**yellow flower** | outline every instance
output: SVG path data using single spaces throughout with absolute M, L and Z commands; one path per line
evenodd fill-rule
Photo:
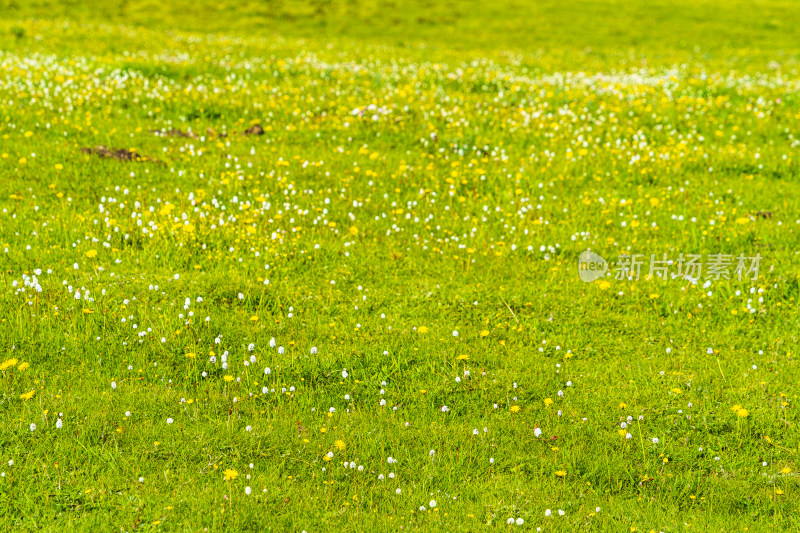
M 343 440 L 336 440 L 334 444 L 336 448 L 340 450 L 340 451 L 345 449 L 345 444 Z
M 513 405 L 510 409 L 510 411 L 514 413 L 518 413 L 520 410 L 521 409 L 519 405 Z
M 31 390 L 30 392 L 21 394 L 20 397 L 20 399 L 26 400 L 26 401 L 30 399 L 34 396 L 35 390 Z
M 491 333 L 487 330 L 484 330 L 480 332 L 480 337 L 485 337 L 489 335 Z
M 545 406 L 548 406 L 553 404 L 553 402 L 552 398 L 546 398 L 544 401 Z
M 749 413 L 747 409 L 741 408 L 736 411 L 737 416 L 742 418 L 747 417 Z
M 787 474 L 791 472 L 791 468 L 789 467 L 784 467 L 781 471 L 782 474 Z
M 427 327 L 423 326 L 422 326 L 417 329 L 417 332 L 421 334 L 424 333 L 428 332 L 429 330 Z
M 233 381 L 234 377 L 230 375 L 225 375 L 223 379 L 227 382 L 229 382 Z
M 93 249 L 88 251 L 85 254 L 87 258 L 93 258 L 97 256 L 97 251 Z
M 227 469 L 223 471 L 224 476 L 224 480 L 229 481 L 235 479 L 238 475 L 238 471 L 231 469 Z
M 565 472 L 567 471 L 560 470 L 555 472 L 555 475 L 559 477 L 565 477 L 567 473 Z
M 467 360 L 470 358 L 466 355 L 459 355 L 457 358 L 457 360 Z
M 23 362 L 17 367 L 18 371 L 23 371 L 30 367 L 29 363 L 25 362 Z
M 16 365 L 18 361 L 15 357 L 11 359 L 7 360 L 1 364 L 0 365 L 0 371 L 2 371 Z

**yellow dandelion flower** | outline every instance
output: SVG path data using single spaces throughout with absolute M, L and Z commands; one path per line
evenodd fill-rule
M 555 472 L 555 475 L 559 477 L 565 477 L 567 474 L 567 472 L 562 470 L 560 470 Z
M 24 371 L 30 367 L 29 363 L 25 362 L 23 362 L 17 367 L 18 371 Z
M 31 390 L 30 392 L 24 393 L 20 395 L 20 399 L 26 400 L 26 401 L 31 399 L 34 396 L 35 390 Z
M 0 364 L 0 371 L 2 371 L 16 365 L 18 361 L 15 357 L 11 359 L 7 360 Z
M 229 375 L 225 375 L 223 379 L 227 382 L 230 382 L 234 380 L 233 376 Z
M 552 399 L 553 398 L 546 398 L 544 401 L 545 406 L 549 406 L 553 404 L 554 403 Z
M 336 440 L 334 444 L 335 447 L 340 450 L 340 451 L 345 449 L 345 444 L 343 440 Z
M 96 257 L 98 253 L 96 250 L 93 249 L 86 252 L 85 255 L 88 258 L 92 258 Z
M 749 412 L 747 409 L 741 408 L 736 411 L 737 416 L 743 418 L 748 416 Z
M 238 476 L 238 472 L 236 470 L 232 469 L 227 469 L 223 471 L 225 481 L 230 481 L 234 479 Z
M 518 405 L 513 405 L 510 409 L 511 412 L 514 413 L 518 413 L 521 409 L 522 408 Z

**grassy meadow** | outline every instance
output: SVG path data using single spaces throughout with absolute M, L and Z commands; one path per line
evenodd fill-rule
M 800 379 L 800 9 L 788 0 L 619 1 L 257 0 L 0 0 L 0 531 L 788 531 L 800 529 L 800 436 L 796 411 Z M 587 248 L 617 265 L 636 256 L 643 262 L 638 280 L 614 272 L 592 282 L 581 281 L 577 262 Z M 701 256 L 704 269 L 686 278 L 683 258 Z M 737 259 L 759 256 L 759 269 L 742 273 Z M 662 263 L 666 277 L 651 269 L 651 255 Z M 728 258 L 724 270 L 709 268 L 714 258 Z

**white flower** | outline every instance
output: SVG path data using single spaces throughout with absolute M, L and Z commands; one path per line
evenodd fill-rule
M 250 486 L 246 486 L 248 487 L 245 487 L 245 493 L 248 495 L 250 495 L 252 490 Z
M 459 334 L 457 330 L 454 330 L 452 335 L 454 336 L 452 337 L 458 337 Z
M 271 373 L 271 369 L 268 367 L 267 366 L 264 370 L 264 374 L 266 375 L 270 375 Z
M 63 427 L 63 423 L 62 419 L 59 418 L 56 423 L 56 427 L 57 429 L 61 429 Z
M 546 509 L 544 514 L 545 514 L 546 517 L 552 516 L 550 515 L 552 514 L 550 509 Z
M 537 438 L 541 436 L 542 434 L 542 430 L 538 427 L 534 429 L 534 434 Z
M 30 431 L 33 432 L 37 429 L 37 427 L 35 423 L 31 423 L 30 426 Z
M 595 511 L 596 513 L 600 513 L 601 512 L 601 508 L 600 507 L 596 507 Z
M 317 354 L 318 351 L 316 347 L 312 347 L 310 351 L 311 354 L 313 355 Z
M 402 492 L 400 488 L 397 488 L 395 492 L 396 492 L 397 495 L 401 494 L 401 492 Z
M 494 463 L 494 459 L 495 458 L 491 457 L 489 459 L 490 464 L 493 464 Z
M 429 507 L 431 508 L 435 508 L 437 504 L 435 500 L 431 500 L 429 503 Z
M 566 513 L 562 510 L 560 508 L 558 512 L 560 516 L 562 516 Z
M 166 419 L 167 424 L 171 424 L 173 423 L 173 419 L 171 418 L 167 418 L 167 421 Z
M 520 526 L 524 524 L 524 519 L 520 518 L 517 518 L 516 521 L 516 525 Z
M 507 520 L 507 524 L 512 525 L 510 524 L 514 524 L 514 518 L 510 517 Z
M 659 439 L 656 437 L 655 436 L 652 440 L 653 444 L 657 444 L 659 443 Z
M 115 390 L 116 390 L 117 386 L 116 382 L 112 381 L 111 384 L 111 388 Z
M 342 371 L 342 378 L 346 379 L 347 378 L 349 374 L 347 373 L 346 369 Z

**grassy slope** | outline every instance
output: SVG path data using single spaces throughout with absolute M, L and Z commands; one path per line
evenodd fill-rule
M 655 5 L 642 2 L 420 4 L 286 4 L 205 2 L 47 3 L 1 3 L 2 96 L 0 161 L 4 284 L 0 336 L 4 352 L 32 366 L 2 372 L 0 525 L 7 529 L 155 529 L 308 530 L 505 528 L 506 517 L 524 517 L 527 528 L 656 530 L 797 527 L 796 480 L 796 449 L 798 230 L 800 187 L 794 153 L 800 106 L 796 96 L 797 24 L 789 2 L 729 2 Z M 601 251 L 763 253 L 772 269 L 753 287 L 765 290 L 763 303 L 748 294 L 751 284 L 717 283 L 710 290 L 653 281 L 602 288 L 578 282 L 574 259 L 588 244 Z M 602 71 L 690 62 L 671 74 L 651 69 L 661 85 L 636 78 L 559 82 L 515 77 L 567 69 Z M 265 136 L 204 140 L 154 137 L 155 127 L 241 132 L 253 120 L 271 128 Z M 81 146 L 135 147 L 167 164 L 108 161 L 79 154 Z M 211 222 L 238 210 L 234 195 L 257 205 L 267 196 L 275 207 L 212 230 Z M 392 108 L 391 120 L 354 119 L 349 111 L 371 102 Z M 42 267 L 42 295 L 9 286 Z M 129 214 L 135 208 L 162 228 L 146 238 Z M 91 290 L 96 302 L 75 301 L 60 280 Z M 275 213 L 286 198 L 312 214 Z M 296 388 L 294 396 L 259 393 L 263 385 Z M 626 415 L 634 416 L 629 442 L 616 433 Z M 185 212 L 197 229 L 186 233 L 171 216 Z M 584 148 L 577 138 L 597 137 L 574 162 L 564 152 Z M 398 72 L 392 62 L 443 61 Z M 189 190 L 212 217 L 201 218 L 190 208 Z M 183 89 L 198 82 L 221 90 L 187 95 Z M 206 361 L 229 349 L 230 370 Z M 186 296 L 192 298 L 193 324 L 180 317 Z M 43 92 L 44 85 L 69 81 L 61 95 Z M 230 487 L 221 477 L 225 467 L 240 472 Z M 367 472 L 344 470 L 342 459 L 365 465 Z M 243 365 L 252 341 L 259 363 Z M 266 344 L 273 335 L 287 351 L 281 355 Z M 433 498 L 439 512 L 413 512 Z M 565 517 L 544 518 L 546 508 L 566 510 Z M 390 408 L 377 405 L 383 380 Z M 498 61 L 468 69 L 475 56 Z M 750 410 L 744 419 L 730 411 L 735 403 Z M 632 169 L 627 160 L 637 153 L 646 160 Z M 520 110 L 543 115 L 525 124 Z M 66 427 L 56 430 L 54 414 L 62 412 Z M 546 259 L 539 246 L 560 244 Z M 348 64 L 356 58 L 366 67 L 358 74 Z M 768 76 L 763 85 L 753 83 L 752 72 Z M 646 158 L 651 149 L 671 159 Z M 454 382 L 468 368 L 473 379 Z M 132 73 L 123 86 L 111 80 Z M 376 481 L 393 470 L 396 480 Z M 286 229 L 282 243 L 270 235 Z M 758 313 L 745 312 L 748 297 Z

